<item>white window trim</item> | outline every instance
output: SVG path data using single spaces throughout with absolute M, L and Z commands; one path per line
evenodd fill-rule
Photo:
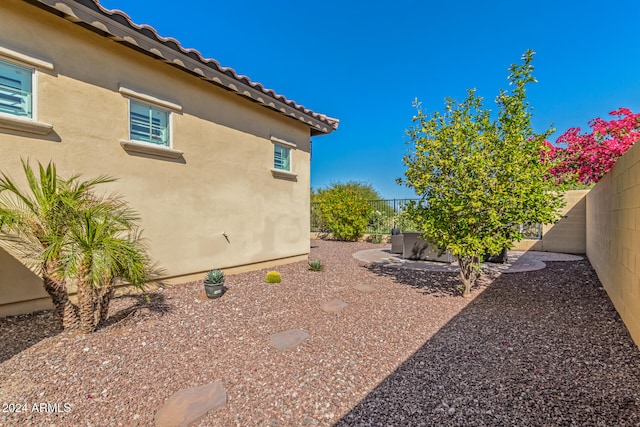
M 121 146 L 128 152 L 140 153 L 164 158 L 175 159 L 182 158 L 183 152 L 169 147 L 145 142 L 129 140 L 120 140 Z
M 297 181 L 297 174 L 293 172 L 294 157 L 293 153 L 297 146 L 295 143 L 273 136 L 270 137 L 271 142 L 275 145 L 279 145 L 290 149 L 289 155 L 290 157 L 289 161 L 289 165 L 290 169 L 286 170 L 271 168 L 271 172 L 274 178 L 287 179 L 285 180 Z
M 121 85 L 119 88 L 119 92 L 128 98 L 134 98 L 145 103 L 155 105 L 155 106 L 170 110 L 177 112 L 182 112 L 182 106 L 178 104 L 168 101 L 146 94 L 130 89 Z
M 32 70 L 32 103 L 31 107 L 32 113 L 32 117 L 23 117 L 0 113 L 0 128 L 10 129 L 15 131 L 46 135 L 53 129 L 53 125 L 38 121 L 39 100 L 38 91 L 38 69 L 54 70 L 54 65 L 50 62 L 46 61 L 0 46 L 0 60 L 14 64 Z
M 270 139 L 273 142 L 271 143 L 282 145 L 293 149 L 297 148 L 297 145 L 296 144 L 274 136 L 271 136 Z
M 274 178 L 278 178 L 290 180 L 295 181 L 297 181 L 297 174 L 295 173 L 283 170 L 271 168 L 271 172 Z
M 276 170 L 287 172 L 292 172 L 293 160 L 293 152 L 292 154 L 293 149 L 292 147 L 283 145 L 278 143 L 274 143 L 274 147 L 277 146 L 288 150 L 289 164 L 289 168 L 288 170 L 276 168 L 275 164 L 273 169 Z M 275 162 L 275 151 L 274 153 L 274 164 Z
M 127 127 L 128 139 L 120 140 L 121 146 L 128 152 L 140 153 L 164 158 L 175 159 L 181 158 L 184 152 L 173 148 L 174 140 L 174 121 L 173 117 L 175 112 L 182 112 L 182 106 L 178 104 L 150 95 L 119 85 L 119 91 L 127 100 Z M 169 111 L 169 146 L 165 146 L 151 143 L 144 141 L 132 140 L 130 134 L 131 126 L 130 119 L 131 121 L 130 100 L 143 103 Z
M 127 100 L 128 104 L 128 133 L 129 141 L 136 142 L 142 144 L 149 144 L 153 146 L 159 146 L 167 148 L 173 148 L 173 116 L 172 111 L 168 111 L 169 141 L 169 145 L 167 146 L 156 144 L 150 142 L 131 139 L 131 100 L 140 103 L 140 100 L 128 98 Z M 159 108 L 158 106 L 143 102 L 143 104 L 148 105 L 152 107 Z M 166 110 L 166 107 L 161 109 Z
M 0 45 L 0 56 L 8 58 L 23 64 L 27 64 L 34 67 L 42 69 L 51 70 L 55 69 L 53 63 L 24 54 L 4 47 Z
M 36 121 L 32 119 L 0 113 L 0 128 L 3 128 L 17 131 L 45 135 L 51 132 L 53 125 Z

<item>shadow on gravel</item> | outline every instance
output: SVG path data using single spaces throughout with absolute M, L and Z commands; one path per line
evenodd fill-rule
M 382 276 L 391 277 L 398 283 L 411 286 L 417 289 L 420 293 L 431 295 L 438 297 L 453 296 L 460 296 L 460 291 L 458 287 L 460 283 L 460 277 L 458 272 L 439 272 L 424 270 L 416 270 L 393 266 L 374 264 L 368 264 L 364 267 L 373 273 Z
M 548 263 L 545 269 L 533 272 L 501 275 L 492 284 L 339 421 L 334 426 L 422 426 L 445 425 L 455 426 L 568 425 L 638 425 L 640 421 L 640 353 L 612 305 L 589 263 L 589 261 Z
M 47 310 L 21 315 L 11 316 L 0 318 L 0 360 L 0 364 L 19 353 L 36 344 L 43 339 L 57 335 L 63 331 L 60 322 L 55 316 L 53 310 Z
M 167 303 L 165 295 L 157 292 L 151 292 L 147 294 L 149 298 L 148 302 L 145 295 L 137 294 L 123 295 L 117 298 L 118 302 L 124 302 L 127 306 L 110 315 L 101 327 L 103 328 L 122 323 L 124 323 L 129 319 L 136 319 L 137 322 L 142 317 L 146 317 L 155 314 L 163 315 L 171 311 L 171 305 Z
M 0 318 L 0 344 L 0 363 L 29 348 L 46 338 L 54 336 L 63 332 L 60 322 L 55 316 L 53 309 L 26 314 Z M 130 319 L 140 320 L 153 314 L 166 314 L 171 310 L 171 306 L 166 301 L 166 297 L 156 292 L 148 293 L 149 297 L 148 303 L 143 295 L 137 294 L 120 296 L 112 300 L 112 305 L 125 306 L 107 318 L 106 322 L 99 327 L 98 331 L 110 326 L 125 323 Z M 3 343 L 10 343 L 9 345 Z

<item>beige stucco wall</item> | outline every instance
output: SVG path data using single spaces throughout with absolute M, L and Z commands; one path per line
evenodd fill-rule
M 167 276 L 183 275 L 215 268 L 226 268 L 303 256 L 309 253 L 310 129 L 300 122 L 269 110 L 168 65 L 143 55 L 37 8 L 16 0 L 0 1 L 0 46 L 53 63 L 54 71 L 37 71 L 38 121 L 53 125 L 53 132 L 43 136 L 0 128 L 0 170 L 22 182 L 20 157 L 42 162 L 54 161 L 62 175 L 80 173 L 87 178 L 107 174 L 120 178 L 118 182 L 104 186 L 104 190 L 120 192 L 141 215 L 144 234 L 150 244 L 152 257 L 166 270 Z M 128 101 L 118 90 L 122 86 L 180 105 L 183 111 L 172 114 L 173 148 L 184 152 L 184 156 L 176 161 L 128 153 L 119 142 L 128 139 Z M 38 277 L 25 273 L 22 267 L 0 252 L 0 306 L 34 297 L 37 293 L 32 286 Z M 272 176 L 273 152 L 272 136 L 294 143 L 297 147 L 292 154 L 292 171 L 297 174 L 297 182 Z
M 526 239 L 515 243 L 513 250 L 527 250 L 582 254 L 586 253 L 586 196 L 590 190 L 571 190 L 564 193 L 565 206 L 561 210 L 562 218 L 554 224 L 547 224 L 542 226 L 542 240 L 532 240 Z
M 587 255 L 599 278 L 636 343 L 640 346 L 640 144 L 634 144 L 618 161 L 612 170 L 600 180 L 587 197 Z

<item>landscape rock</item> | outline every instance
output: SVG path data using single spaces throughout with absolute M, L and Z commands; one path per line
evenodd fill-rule
M 202 386 L 181 390 L 173 394 L 158 411 L 155 416 L 155 423 L 156 427 L 187 427 L 204 416 L 209 412 L 223 406 L 227 401 L 227 394 L 221 382 L 217 381 L 218 382 L 206 384 Z
M 337 300 L 332 300 L 321 304 L 321 309 L 326 312 L 329 313 L 335 313 L 339 312 L 348 306 L 348 304 L 341 300 L 339 300 L 335 299 Z
M 354 288 L 359 291 L 363 293 L 371 293 L 375 291 L 376 289 L 374 286 L 366 284 L 364 284 L 360 283 L 362 284 L 357 284 Z
M 290 349 L 296 347 L 309 337 L 307 333 L 301 330 L 297 329 L 292 329 L 271 335 L 270 341 L 270 345 L 280 350 Z

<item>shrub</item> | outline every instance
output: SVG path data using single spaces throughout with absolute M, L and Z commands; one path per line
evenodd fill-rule
M 406 209 L 400 212 L 395 214 L 395 227 L 399 229 L 402 232 L 415 232 L 420 231 L 420 227 L 410 215 Z
M 310 262 L 309 263 L 309 270 L 317 272 L 319 272 L 323 270 L 323 266 L 320 260 L 317 259 Z
M 591 132 L 581 132 L 580 128 L 571 128 L 559 137 L 556 142 L 559 146 L 547 145 L 549 150 L 546 154 L 552 165 L 550 172 L 560 182 L 568 182 L 569 188 L 581 188 L 575 183 L 583 183 L 582 188 L 587 188 L 601 179 L 615 164 L 618 158 L 636 142 L 640 139 L 640 114 L 634 113 L 627 108 L 620 108 L 609 113 L 609 115 L 619 118 L 606 121 L 600 118 L 596 118 L 590 121 Z
M 281 281 L 281 276 L 279 272 L 275 271 L 271 271 L 267 273 L 266 278 L 266 282 L 271 284 L 280 283 Z
M 392 207 L 382 201 L 373 201 L 379 206 L 375 210 L 371 208 L 371 212 L 368 224 L 368 232 L 372 234 L 388 234 L 393 225 L 393 212 Z
M 381 243 L 385 241 L 385 235 L 381 234 L 371 234 L 368 240 L 372 243 Z
M 371 214 L 371 207 L 368 201 L 359 196 L 353 189 L 335 188 L 325 192 L 321 202 L 321 212 L 325 223 L 335 238 L 339 240 L 352 241 L 357 241 L 364 233 L 368 224 Z

